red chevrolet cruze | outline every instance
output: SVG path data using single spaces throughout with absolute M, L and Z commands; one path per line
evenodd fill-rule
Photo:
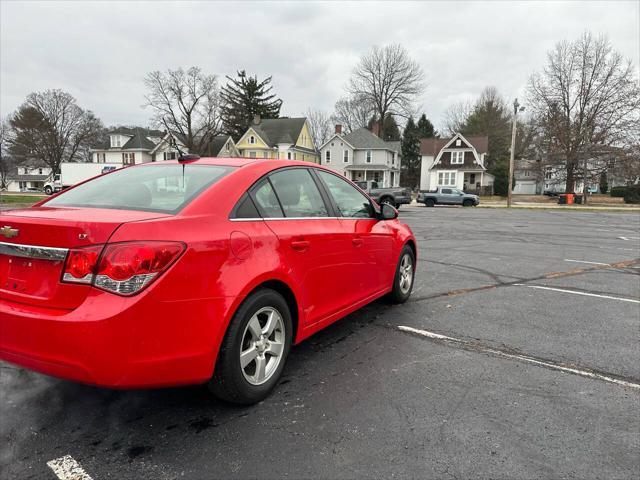
M 412 290 L 416 261 L 416 243 L 410 228 L 397 220 L 397 211 L 389 205 L 378 206 L 351 182 L 327 169 L 309 163 L 268 160 L 207 158 L 146 164 L 113 171 L 71 188 L 30 208 L 3 212 L 0 216 L 0 358 L 51 375 L 97 385 L 122 388 L 207 383 L 216 395 L 231 402 L 252 403 L 263 399 L 279 380 L 292 342 L 297 343 L 349 313 L 384 295 L 396 302 L 405 302 Z

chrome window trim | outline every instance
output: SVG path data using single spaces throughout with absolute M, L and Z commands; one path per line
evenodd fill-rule
M 39 259 L 52 260 L 65 260 L 68 252 L 68 248 L 61 248 L 32 245 L 16 244 L 4 242 L 0 242 L 0 254 L 18 257 Z

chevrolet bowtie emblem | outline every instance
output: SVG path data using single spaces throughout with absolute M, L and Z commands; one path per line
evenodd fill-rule
M 19 233 L 19 229 L 15 229 L 10 226 L 3 226 L 0 230 L 0 234 L 7 238 L 12 238 L 16 237 Z

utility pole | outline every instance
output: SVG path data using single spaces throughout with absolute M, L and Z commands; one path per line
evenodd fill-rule
M 516 135 L 517 115 L 518 111 L 524 111 L 524 107 L 521 107 L 516 98 L 514 101 L 514 110 L 512 126 L 512 134 L 510 154 L 509 169 L 508 182 L 507 189 L 508 193 L 507 200 L 507 206 L 511 208 L 512 202 L 512 189 L 514 169 L 514 161 L 515 147 Z

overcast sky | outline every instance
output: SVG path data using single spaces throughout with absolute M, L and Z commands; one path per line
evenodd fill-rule
M 150 111 L 141 108 L 144 94 L 143 77 L 148 71 L 196 65 L 221 77 L 242 68 L 261 77 L 272 75 L 275 92 L 284 100 L 282 115 L 299 116 L 309 107 L 331 111 L 359 57 L 375 44 L 402 43 L 425 70 L 428 85 L 419 101 L 422 110 L 440 127 L 444 111 L 454 102 L 476 96 L 485 86 L 494 85 L 509 100 L 520 94 L 531 72 L 543 67 L 546 53 L 558 40 L 575 38 L 586 30 L 607 34 L 615 48 L 634 61 L 637 70 L 640 63 L 640 2 L 522 2 L 248 2 L 97 2 L 22 2 L 1 0 L 0 113 L 4 117 L 17 108 L 29 92 L 60 87 L 75 96 L 81 106 L 93 110 L 107 125 L 124 124 L 148 126 Z

